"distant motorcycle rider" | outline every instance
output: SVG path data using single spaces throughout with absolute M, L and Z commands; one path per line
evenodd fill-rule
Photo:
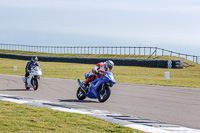
M 89 74 L 86 81 L 82 83 L 82 88 L 86 90 L 86 87 L 90 81 L 91 83 L 95 78 L 99 78 L 103 76 L 104 74 L 105 76 L 105 72 L 112 72 L 112 70 L 114 66 L 114 65 L 113 61 L 109 60 L 105 61 L 107 62 L 101 62 L 99 63 L 95 66 L 93 68 L 89 73 Z
M 39 66 L 38 62 L 36 61 L 38 61 L 38 57 L 36 56 L 32 56 L 31 59 L 27 64 L 25 68 L 25 84 L 27 82 L 27 78 L 29 75 L 31 68 L 32 65 Z

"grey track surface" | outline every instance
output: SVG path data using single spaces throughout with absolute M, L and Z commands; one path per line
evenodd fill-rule
M 2 75 L 0 73 L 0 94 L 18 95 L 19 96 L 34 98 L 56 102 L 79 105 L 83 106 L 90 107 L 102 110 L 106 110 L 111 112 L 124 114 L 127 115 L 139 117 L 147 119 L 156 120 L 178 125 L 193 128 L 200 129 L 200 88 L 169 87 L 165 86 L 144 85 L 132 84 L 116 83 L 111 90 L 111 97 L 104 103 L 99 103 L 97 99 L 91 99 L 87 98 L 86 100 L 82 101 L 77 100 L 76 96 L 76 92 L 78 87 L 76 80 L 63 79 L 47 78 L 42 77 L 39 83 L 39 87 L 37 91 L 32 90 L 34 89 L 25 90 L 24 85 L 20 76 Z

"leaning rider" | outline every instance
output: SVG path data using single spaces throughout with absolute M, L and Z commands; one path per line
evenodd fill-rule
M 38 62 L 36 61 L 38 61 L 38 57 L 36 56 L 32 56 L 31 59 L 27 64 L 25 68 L 25 84 L 27 82 L 27 78 L 29 75 L 31 68 L 32 65 L 39 66 Z
M 99 78 L 103 76 L 104 74 L 105 76 L 105 72 L 112 72 L 113 66 L 114 68 L 114 63 L 110 60 L 105 61 L 107 62 L 101 62 L 99 63 L 95 66 L 93 68 L 89 73 L 89 74 L 86 81 L 82 83 L 82 88 L 86 90 L 86 87 L 90 81 L 91 83 L 95 78 Z

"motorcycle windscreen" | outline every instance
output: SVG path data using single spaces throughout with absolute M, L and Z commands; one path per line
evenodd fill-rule
M 116 82 L 115 80 L 112 72 L 109 72 L 108 74 L 110 78 L 110 79 L 113 83 L 117 83 Z

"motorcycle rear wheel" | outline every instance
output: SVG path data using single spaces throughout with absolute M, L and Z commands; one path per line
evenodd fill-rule
M 81 88 L 80 86 L 77 91 L 76 95 L 79 100 L 84 100 L 86 98 L 85 93 Z
M 100 88 L 98 91 L 98 98 L 99 102 L 104 102 L 110 97 L 111 91 L 109 86 L 105 86 L 104 90 L 102 91 Z

